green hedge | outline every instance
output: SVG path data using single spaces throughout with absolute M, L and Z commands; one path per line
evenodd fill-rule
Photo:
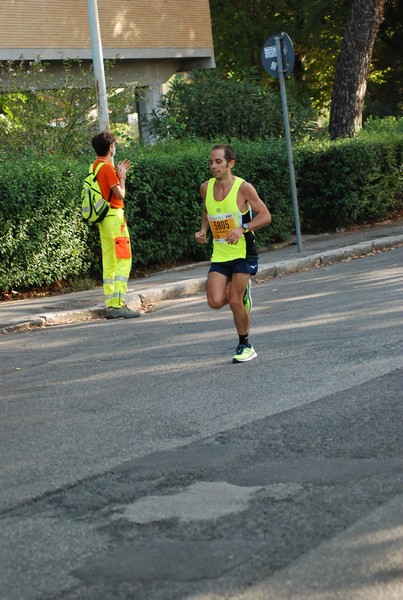
M 134 260 L 137 265 L 145 266 L 171 263 L 185 258 L 198 259 L 206 258 L 205 249 L 200 247 L 194 240 L 194 234 L 200 221 L 201 209 L 199 198 L 200 183 L 208 176 L 208 146 L 204 149 L 198 147 L 184 152 L 179 151 L 172 155 L 168 153 L 132 157 L 133 166 L 127 179 L 126 214 L 131 234 Z
M 194 242 L 194 233 L 199 227 L 202 207 L 199 194 L 200 184 L 211 175 L 208 164 L 211 144 L 195 144 L 195 148 L 188 147 L 182 151 L 177 149 L 172 155 L 167 148 L 163 154 L 153 154 L 133 158 L 134 166 L 127 183 L 126 211 L 133 242 L 133 254 L 138 265 L 147 266 L 157 263 L 169 263 L 185 258 L 196 260 L 209 258 L 211 251 L 210 243 L 204 247 Z M 293 231 L 294 219 L 291 200 L 286 145 L 277 142 L 261 143 L 246 143 L 234 142 L 234 147 L 237 153 L 237 163 L 233 173 L 254 183 L 260 196 L 267 204 L 273 216 L 273 223 L 270 227 L 258 232 L 258 244 L 262 246 L 289 238 Z
M 14 288 L 28 288 L 32 286 L 41 286 L 89 272 L 93 258 L 91 246 L 88 242 L 90 233 L 83 223 L 77 209 L 77 201 L 82 173 L 82 168 L 61 158 L 50 157 L 46 162 L 40 163 L 34 160 L 26 160 L 0 163 L 0 290 L 5 291 Z
M 355 139 L 317 144 L 309 144 L 299 147 L 296 154 L 297 171 L 298 175 L 297 182 L 302 227 L 307 232 L 316 233 L 387 219 L 402 209 L 402 173 L 401 169 L 402 159 L 402 138 L 379 139 L 362 136 Z
M 74 162 L 52 156 L 45 162 L 25 160 L 0 163 L 0 291 L 41 286 L 89 274 L 99 276 L 101 260 L 97 228 L 85 225 L 81 220 L 79 201 L 82 181 L 92 156 Z M 293 149 L 302 232 L 309 233 L 328 231 L 354 224 L 371 222 L 391 217 L 403 208 L 401 160 L 403 148 L 401 133 L 396 126 L 387 132 L 377 131 L 339 142 L 315 141 L 298 145 Z M 194 232 L 199 228 L 201 209 L 199 194 L 200 183 L 210 176 L 208 164 L 210 144 L 195 142 L 194 144 L 166 145 L 138 151 L 130 157 L 134 165 L 127 180 L 126 213 L 131 232 L 134 260 L 133 275 L 137 268 L 171 264 L 183 260 L 200 260 L 209 258 L 210 247 L 199 246 L 194 240 Z M 257 233 L 260 246 L 289 239 L 294 232 L 294 223 L 286 148 L 283 140 L 257 143 L 233 142 L 239 159 L 233 172 L 253 183 L 271 211 L 273 219 L 272 225 Z

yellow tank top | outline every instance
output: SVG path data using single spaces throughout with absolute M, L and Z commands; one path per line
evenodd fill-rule
M 244 181 L 242 178 L 236 177 L 234 182 L 228 194 L 223 200 L 217 201 L 214 197 L 214 190 L 215 178 L 211 178 L 208 182 L 205 204 L 211 231 L 213 236 L 213 253 L 211 258 L 211 262 L 225 262 L 241 258 L 246 258 L 246 243 L 243 234 L 236 245 L 229 245 L 225 240 L 229 232 L 241 226 L 242 222 L 242 215 L 237 205 L 237 196 L 239 188 Z

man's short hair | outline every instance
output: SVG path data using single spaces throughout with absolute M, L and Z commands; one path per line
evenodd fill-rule
M 212 151 L 219 150 L 221 149 L 224 150 L 224 156 L 227 162 L 234 160 L 235 162 L 236 158 L 236 154 L 234 150 L 231 145 L 227 144 L 217 144 L 219 145 L 215 145 L 212 149 Z
M 106 156 L 110 148 L 111 144 L 115 143 L 116 139 L 115 135 L 110 132 L 106 130 L 99 133 L 95 135 L 92 139 L 92 146 L 99 157 L 100 156 Z

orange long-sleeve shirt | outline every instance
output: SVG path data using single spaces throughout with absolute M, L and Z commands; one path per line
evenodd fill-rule
M 111 208 L 124 208 L 124 201 L 116 198 L 113 193 L 113 188 L 119 184 L 119 181 L 115 169 L 111 163 L 103 157 L 97 157 L 94 163 L 94 172 L 99 162 L 105 162 L 105 165 L 100 170 L 97 177 L 98 182 L 104 199 L 108 201 L 112 190 L 112 193 L 110 203 Z

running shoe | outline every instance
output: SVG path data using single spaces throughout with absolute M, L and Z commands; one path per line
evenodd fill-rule
M 245 345 L 239 344 L 237 347 L 236 352 L 233 358 L 232 363 L 240 363 L 247 362 L 257 357 L 257 354 L 252 345 Z
M 243 304 L 246 310 L 250 313 L 252 308 L 251 284 L 251 281 L 249 280 L 244 293 L 243 300 Z

